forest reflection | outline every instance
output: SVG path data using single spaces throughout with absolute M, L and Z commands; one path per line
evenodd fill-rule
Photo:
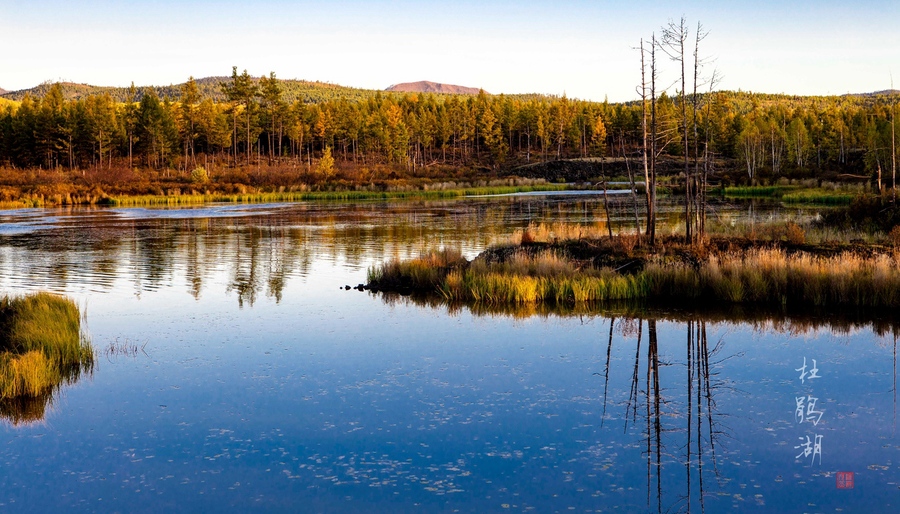
M 475 252 L 505 237 L 521 224 L 518 217 L 538 214 L 552 208 L 531 201 L 526 208 L 516 202 L 503 201 L 498 203 L 457 205 L 434 203 L 327 205 L 295 204 L 252 209 L 252 215 L 220 216 L 221 210 L 156 211 L 136 209 L 122 212 L 100 210 L 69 217 L 56 216 L 52 228 L 0 235 L 0 270 L 8 286 L 40 287 L 53 290 L 65 290 L 72 284 L 103 292 L 129 287 L 136 293 L 183 285 L 197 299 L 212 285 L 225 284 L 225 292 L 236 294 L 240 305 L 253 305 L 262 294 L 280 303 L 290 279 L 308 277 L 315 263 L 332 263 L 363 269 L 372 263 L 396 257 L 411 257 L 429 248 L 451 245 Z
M 582 196 L 578 197 L 499 197 L 450 201 L 428 201 L 278 204 L 264 205 L 214 205 L 180 209 L 122 209 L 76 208 L 0 213 L 0 285 L 12 288 L 39 288 L 65 292 L 73 286 L 100 292 L 131 289 L 135 294 L 172 287 L 183 287 L 197 299 L 212 287 L 224 287 L 224 292 L 236 294 L 239 305 L 252 305 L 263 295 L 279 303 L 292 279 L 310 277 L 316 264 L 328 263 L 360 270 L 389 259 L 415 257 L 428 250 L 444 247 L 458 248 L 471 257 L 493 243 L 504 242 L 515 232 L 533 223 L 551 222 L 592 225 L 604 231 L 608 220 L 614 231 L 631 229 L 627 198 L 611 198 L 606 206 L 601 197 Z M 676 204 L 662 208 L 661 224 L 678 222 Z M 753 206 L 728 208 L 733 217 L 757 216 Z

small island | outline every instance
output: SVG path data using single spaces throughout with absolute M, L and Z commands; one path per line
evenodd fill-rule
M 820 222 L 803 227 L 793 222 L 763 224 L 732 234 L 713 233 L 690 241 L 682 235 L 659 236 L 652 245 L 639 232 L 611 235 L 604 227 L 575 225 L 532 225 L 516 233 L 508 243 L 492 246 L 470 261 L 453 249 L 434 250 L 412 260 L 387 262 L 369 270 L 367 288 L 374 291 L 431 296 L 451 302 L 466 302 L 493 305 L 543 304 L 569 306 L 616 301 L 639 301 L 665 305 L 740 304 L 792 309 L 845 307 L 885 309 L 900 306 L 900 228 L 880 232 L 878 226 L 894 218 L 897 210 L 890 198 L 859 197 L 850 207 L 831 211 Z M 867 226 L 869 241 L 858 238 L 864 234 Z M 837 238 L 834 227 L 845 227 Z

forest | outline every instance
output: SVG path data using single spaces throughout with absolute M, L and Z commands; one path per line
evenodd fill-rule
M 0 101 L 0 184 L 10 186 L 42 181 L 78 183 L 85 176 L 108 188 L 127 190 L 127 183 L 163 181 L 206 184 L 206 189 L 237 183 L 262 189 L 279 186 L 348 187 L 423 177 L 438 179 L 459 175 L 492 177 L 516 175 L 517 167 L 530 163 L 582 158 L 641 159 L 645 102 L 608 103 L 540 95 L 457 95 L 378 92 L 278 79 L 274 73 L 256 78 L 234 68 L 230 77 L 193 80 L 166 88 L 103 89 L 75 94 L 61 84 L 44 84 L 37 95 L 8 93 Z M 663 92 L 655 99 L 656 151 L 661 158 L 684 156 L 685 141 L 692 146 L 702 140 L 712 177 L 733 184 L 765 184 L 783 177 L 845 179 L 892 185 L 894 92 L 821 97 L 806 97 L 727 91 L 685 94 Z M 693 134 L 680 133 L 688 124 L 694 128 Z M 682 102 L 690 102 L 695 108 L 683 109 Z

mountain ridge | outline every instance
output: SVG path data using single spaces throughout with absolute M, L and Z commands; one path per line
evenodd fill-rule
M 480 93 L 481 89 L 426 81 L 395 84 L 384 90 L 374 90 L 351 87 L 325 82 L 296 79 L 278 79 L 283 89 L 282 99 L 287 102 L 301 101 L 312 104 L 320 103 L 340 98 L 352 101 L 365 100 L 379 94 L 393 94 L 400 95 L 407 93 L 462 95 L 472 95 Z M 109 94 L 115 102 L 128 102 L 130 97 L 129 87 L 101 86 L 71 82 L 59 82 L 66 100 L 76 100 L 95 95 Z M 211 76 L 195 79 L 202 99 L 208 98 L 218 102 L 228 101 L 221 88 L 221 84 L 231 82 L 231 76 Z M 19 102 L 28 94 L 33 98 L 40 98 L 46 95 L 55 83 L 45 82 L 31 88 L 11 91 L 0 88 L 0 100 Z M 136 93 L 133 100 L 140 101 L 146 91 L 154 91 L 159 98 L 180 101 L 182 83 L 165 86 L 135 86 Z M 834 96 L 872 98 L 899 94 L 900 90 L 889 89 L 862 93 L 848 93 Z M 510 97 L 526 99 L 537 98 L 553 98 L 553 95 L 535 93 L 506 95 Z M 805 95 L 775 94 L 743 92 L 749 94 L 760 94 L 778 97 L 801 96 Z M 253 77 L 254 82 L 258 83 L 261 77 Z
M 379 91 L 343 86 L 324 82 L 293 79 L 279 79 L 283 92 L 283 100 L 290 102 L 301 100 L 307 103 L 317 103 L 339 97 L 353 99 L 361 99 L 369 97 Z M 109 94 L 115 102 L 127 102 L 130 96 L 129 87 L 101 86 L 71 82 L 59 82 L 66 100 L 76 100 L 95 95 Z M 220 86 L 231 81 L 231 76 L 212 76 L 194 79 L 202 98 L 209 98 L 218 102 L 227 100 Z M 158 97 L 175 101 L 180 100 L 182 83 L 165 86 L 135 86 L 135 101 L 139 101 L 147 91 L 154 91 Z M 27 95 L 34 97 L 43 97 L 55 83 L 45 82 L 34 87 L 0 93 L 0 98 L 11 100 L 20 101 Z M 258 83 L 261 77 L 253 77 L 254 82 Z

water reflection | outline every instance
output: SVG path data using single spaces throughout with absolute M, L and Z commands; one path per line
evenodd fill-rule
M 887 448 L 898 448 L 883 441 L 893 438 L 896 430 L 897 343 L 900 321 L 852 311 L 830 316 L 819 313 L 781 313 L 737 307 L 700 310 L 661 310 L 639 305 L 573 306 L 559 308 L 541 305 L 513 306 L 444 304 L 438 299 L 379 294 L 385 303 L 394 306 L 409 305 L 446 311 L 450 316 L 508 318 L 525 321 L 532 317 L 575 319 L 588 324 L 594 320 L 607 321 L 601 370 L 593 374 L 602 381 L 599 413 L 599 443 L 589 451 L 603 462 L 602 470 L 620 469 L 614 476 L 621 478 L 624 468 L 633 467 L 639 454 L 644 467 L 642 505 L 631 505 L 631 509 L 653 512 L 717 512 L 749 502 L 758 507 L 773 506 L 785 510 L 784 490 L 793 487 L 801 494 L 809 482 L 829 482 L 838 470 L 892 470 L 873 480 L 880 492 L 889 495 L 897 476 L 890 464 L 872 464 L 839 447 L 843 429 L 851 433 L 842 443 L 853 445 L 855 438 Z M 746 357 L 745 352 L 771 351 L 771 345 L 756 349 L 731 344 L 729 332 L 746 329 L 762 338 L 782 333 L 788 340 L 803 338 L 814 340 L 824 335 L 838 338 L 873 333 L 876 348 L 890 350 L 892 375 L 890 386 L 890 420 L 882 414 L 879 422 L 849 429 L 844 426 L 860 409 L 873 413 L 887 406 L 883 400 L 873 400 L 881 391 L 850 386 L 862 376 L 871 375 L 867 360 L 848 366 L 848 356 L 838 348 L 816 350 L 821 361 L 843 369 L 844 376 L 829 375 L 828 379 L 840 384 L 820 399 L 838 419 L 817 428 L 827 435 L 833 465 L 824 466 L 818 461 L 796 456 L 795 427 L 790 421 L 794 398 L 789 379 L 783 378 L 773 383 L 758 366 L 758 357 Z M 776 487 L 755 485 L 748 490 L 746 472 L 734 466 L 757 466 L 773 457 L 761 442 L 745 443 L 756 429 L 775 437 L 780 465 L 752 471 L 750 482 L 776 482 Z M 778 368 L 780 374 L 799 366 L 799 361 Z M 628 384 L 623 390 L 621 367 L 627 368 Z M 736 370 L 753 365 L 748 378 Z M 618 443 L 623 454 L 609 454 Z M 720 335 L 710 340 L 710 325 Z M 661 322 L 669 327 L 663 332 L 657 328 Z M 827 504 L 830 491 L 819 499 Z M 620 358 L 630 352 L 630 362 Z M 876 438 L 865 431 L 882 434 Z M 639 486 L 631 479 L 629 487 Z
M 646 318 L 651 316 L 656 319 L 679 322 L 685 322 L 701 319 L 708 322 L 748 325 L 757 333 L 772 332 L 785 334 L 794 337 L 827 333 L 839 335 L 849 335 L 861 332 L 871 332 L 883 341 L 887 337 L 900 337 L 900 320 L 888 310 L 843 308 L 839 310 L 819 308 L 797 309 L 786 309 L 782 306 L 767 306 L 736 304 L 702 305 L 674 307 L 670 305 L 652 305 L 642 301 L 622 301 L 599 303 L 585 303 L 553 304 L 537 302 L 520 304 L 447 302 L 438 296 L 428 295 L 403 295 L 394 293 L 368 292 L 370 296 L 376 297 L 388 305 L 412 305 L 445 311 L 454 317 L 466 311 L 477 317 L 508 317 L 516 319 L 563 317 L 579 317 Z
M 0 418 L 14 426 L 22 426 L 42 422 L 50 409 L 54 406 L 61 396 L 65 388 L 73 385 L 83 378 L 88 378 L 93 374 L 93 363 L 75 368 L 58 379 L 54 379 L 52 383 L 33 393 L 0 397 Z M 0 389 L 8 386 L 8 378 L 0 376 Z
M 167 211 L 166 217 L 143 209 L 112 211 L 81 210 L 66 216 L 55 216 L 52 223 L 39 230 L 24 231 L 6 230 L 0 238 L 0 271 L 5 288 L 45 288 L 59 291 L 81 286 L 100 292 L 110 291 L 127 283 L 136 294 L 182 283 L 196 299 L 202 295 L 214 275 L 228 273 L 227 291 L 236 293 L 239 304 L 252 305 L 261 294 L 280 300 L 289 279 L 308 276 L 313 262 L 341 263 L 363 269 L 370 264 L 387 258 L 412 256 L 428 248 L 453 245 L 474 253 L 527 223 L 522 216 L 555 216 L 564 210 L 559 200 L 507 199 L 467 203 L 425 202 L 352 204 L 294 204 L 277 208 L 262 206 L 255 210 L 229 211 L 229 216 L 200 216 L 190 210 Z M 11 227 L 18 219 L 6 219 Z
M 101 348 L 117 338 L 146 343 L 150 358 L 115 359 L 65 392 L 65 408 L 54 409 L 49 422 L 12 429 L 1 425 L 0 511 L 291 511 L 301 504 L 321 512 L 574 512 L 779 511 L 895 511 L 898 479 L 894 363 L 895 315 L 870 312 L 793 312 L 739 308 L 661 310 L 642 305 L 500 308 L 483 305 L 446 305 L 432 299 L 376 296 L 337 288 L 363 279 L 367 265 L 444 245 L 460 247 L 469 256 L 531 222 L 605 223 L 602 205 L 589 199 L 533 199 L 298 205 L 176 211 L 90 210 L 55 213 L 47 224 L 31 216 L 28 230 L 0 232 L 0 288 L 64 290 L 90 304 L 91 331 Z M 824 435 L 822 462 L 796 459 L 797 439 L 806 427 L 794 420 L 794 399 L 802 395 L 817 397 L 825 415 L 815 431 Z M 805 356 L 816 360 L 823 379 L 811 391 L 795 375 Z M 834 489 L 837 471 L 855 472 L 859 489 L 849 492 Z M 623 207 L 615 228 L 634 223 Z
M 226 292 L 235 294 L 240 305 L 253 305 L 261 295 L 281 301 L 288 281 L 309 276 L 313 262 L 329 262 L 362 270 L 386 259 L 413 257 L 428 249 L 450 246 L 459 248 L 469 257 L 531 223 L 554 222 L 606 226 L 607 216 L 600 197 L 533 197 L 528 196 L 445 201 L 306 204 L 243 206 L 224 205 L 171 210 L 74 208 L 22 213 L 15 211 L 0 214 L 0 287 L 29 290 L 40 288 L 63 292 L 82 287 L 98 293 L 127 288 L 137 294 L 177 285 L 199 300 L 216 274 L 228 273 Z M 613 199 L 609 221 L 615 231 L 631 229 L 627 200 Z M 663 210 L 662 222 L 677 223 L 677 204 Z M 722 204 L 718 210 L 735 217 L 747 216 L 744 209 Z

